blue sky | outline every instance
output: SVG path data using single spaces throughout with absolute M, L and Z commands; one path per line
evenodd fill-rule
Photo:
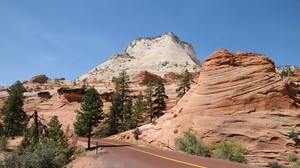
M 300 66 L 300 0 L 294 0 L 160 0 L 67 0 L 53 0 L 49 1 L 37 0 L 0 0 L 0 85 L 9 86 L 17 80 L 25 81 L 38 74 L 45 74 L 51 78 L 58 78 L 63 77 L 72 80 L 80 76 L 108 59 L 112 54 L 121 53 L 134 38 L 158 36 L 167 32 L 172 32 L 182 40 L 192 44 L 201 62 L 211 53 L 219 48 L 223 47 L 231 51 L 253 51 L 267 55 L 278 65 L 293 65 Z

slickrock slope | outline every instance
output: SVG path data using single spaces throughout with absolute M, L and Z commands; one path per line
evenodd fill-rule
M 200 66 L 200 62 L 194 52 L 193 47 L 189 44 L 185 42 L 180 41 L 179 38 L 172 33 L 167 33 L 161 36 L 153 38 L 142 38 L 134 40 L 125 50 L 123 54 L 117 54 L 112 56 L 109 60 L 95 68 L 90 71 L 79 78 L 78 82 L 96 83 L 106 81 L 110 81 L 112 77 L 117 76 L 122 70 L 126 70 L 131 79 L 133 77 L 142 71 L 147 71 L 153 74 L 159 75 L 161 77 L 168 72 L 172 72 L 179 73 L 186 69 L 192 72 L 196 72 Z
M 276 160 L 282 163 L 287 162 L 286 157 L 288 153 L 300 151 L 295 142 L 287 136 L 291 129 L 295 127 L 295 131 L 300 131 L 300 111 L 298 110 L 299 104 L 296 93 L 288 84 L 288 82 L 282 79 L 279 74 L 275 72 L 275 67 L 273 62 L 267 57 L 248 52 L 237 52 L 231 53 L 224 49 L 220 49 L 212 54 L 204 61 L 199 77 L 197 86 L 193 88 L 166 114 L 157 120 L 155 125 L 151 124 L 143 126 L 139 129 L 142 131 L 141 140 L 151 144 L 165 149 L 174 150 L 174 139 L 182 134 L 182 132 L 190 129 L 196 132 L 197 136 L 202 139 L 207 143 L 213 145 L 222 140 L 227 140 L 237 142 L 241 144 L 247 149 L 247 158 L 249 163 L 261 166 L 265 166 L 269 161 Z M 116 138 L 125 138 L 132 137 L 132 133 L 128 132 L 121 135 L 116 136 Z

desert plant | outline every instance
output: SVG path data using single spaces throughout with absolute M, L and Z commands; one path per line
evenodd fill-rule
M 295 162 L 291 162 L 290 167 L 288 168 L 299 168 L 300 166 L 300 160 L 296 160 Z
M 272 161 L 274 162 L 269 162 L 268 165 L 268 167 L 273 168 L 284 168 L 284 166 L 283 165 L 278 163 L 279 162 Z
M 246 160 L 243 154 L 244 154 L 245 150 L 241 145 L 236 143 L 225 141 L 220 141 L 222 142 L 218 143 L 216 147 L 214 152 L 213 153 L 213 158 L 222 159 L 231 161 L 235 162 L 244 163 L 246 162 Z
M 42 168 L 58 168 L 62 167 L 69 161 L 65 151 L 66 149 L 60 147 L 53 144 L 46 144 L 40 143 L 34 147 L 30 146 L 24 149 L 19 149 L 13 152 L 7 156 L 6 157 L 3 162 L 0 166 L 6 168 L 12 168 L 10 167 L 19 168 L 27 167 Z
M 141 135 L 141 130 L 140 132 L 139 128 L 137 128 L 133 131 L 134 137 L 137 141 L 139 138 L 138 136 Z
M 175 144 L 176 150 L 185 152 L 186 153 L 194 155 L 202 156 L 206 157 L 210 157 L 211 155 L 211 151 L 209 146 L 202 141 L 197 139 L 195 134 L 189 131 L 186 132 L 185 131 L 183 137 L 176 138 L 175 140 Z
M 296 162 L 298 159 L 297 155 L 294 153 L 290 153 L 288 156 L 288 160 L 291 162 Z
M 293 128 L 292 127 L 291 132 L 288 132 L 288 137 L 295 141 L 296 142 L 299 140 L 298 135 L 298 133 L 294 131 L 296 130 Z

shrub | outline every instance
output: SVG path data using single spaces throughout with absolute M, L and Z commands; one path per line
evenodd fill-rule
M 141 130 L 140 132 L 139 128 L 137 128 L 133 131 L 134 137 L 137 141 L 139 138 L 138 136 L 141 135 Z
M 8 141 L 7 137 L 3 136 L 0 136 L 0 151 L 2 151 L 6 150 L 6 147 L 8 143 Z
M 268 165 L 270 168 L 284 168 L 284 166 L 283 165 L 278 163 L 279 162 L 269 162 Z
M 299 140 L 298 135 L 297 131 L 296 133 L 293 127 L 291 130 L 291 132 L 288 132 L 288 137 L 295 141 L 296 142 Z
M 31 167 L 38 168 L 58 168 L 62 167 L 67 163 L 69 162 L 68 158 L 69 152 L 67 148 L 67 150 L 63 148 L 57 146 L 53 144 L 45 144 L 41 143 L 39 144 L 38 144 L 34 147 L 30 146 L 24 149 L 18 149 L 7 156 L 5 158 L 1 166 L 1 167 L 8 168 L 14 167 L 15 168 Z
M 288 160 L 291 162 L 296 162 L 298 159 L 297 155 L 294 153 L 290 153 L 288 156 Z
M 221 142 L 217 144 L 215 151 L 213 153 L 213 158 L 222 159 L 231 161 L 235 162 L 244 163 L 246 162 L 246 160 L 243 154 L 244 154 L 245 150 L 241 145 L 236 143 L 224 141 L 221 141 Z
M 184 136 L 179 138 L 176 138 L 175 140 L 175 144 L 176 150 L 182 151 L 189 154 L 201 156 L 208 157 L 212 156 L 211 155 L 211 151 L 209 146 L 207 145 L 202 141 L 197 139 L 194 133 L 193 133 L 189 131 L 188 132 L 184 132 Z
M 299 168 L 300 166 L 300 160 L 296 160 L 296 161 L 291 163 L 290 166 L 290 168 Z

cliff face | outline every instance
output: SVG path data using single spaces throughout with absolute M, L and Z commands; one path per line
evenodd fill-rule
M 163 116 L 156 121 L 156 125 L 149 124 L 141 127 L 142 134 L 141 139 L 146 142 L 165 149 L 174 150 L 174 142 L 175 138 L 181 135 L 183 131 L 192 130 L 202 139 L 207 143 L 214 145 L 222 140 L 227 140 L 239 143 L 247 149 L 246 157 L 249 163 L 261 166 L 265 165 L 270 161 L 276 159 L 284 163 L 287 153 L 300 152 L 297 146 L 298 144 L 287 136 L 292 128 L 300 132 L 300 122 L 298 117 L 300 113 L 297 109 L 299 106 L 299 100 L 295 90 L 283 79 L 275 71 L 274 62 L 265 56 L 247 52 L 237 52 L 231 53 L 224 49 L 220 49 L 209 56 L 204 62 L 199 77 L 198 84 L 194 87 L 171 109 Z
M 113 76 L 118 76 L 119 72 L 125 69 L 131 78 L 133 77 L 142 71 L 147 71 L 153 74 L 159 75 L 161 77 L 168 72 L 172 72 L 179 73 L 186 69 L 191 72 L 195 72 L 199 69 L 201 64 L 196 55 L 191 45 L 187 43 L 182 41 L 172 33 L 167 33 L 161 36 L 153 38 L 140 38 L 133 41 L 128 46 L 125 50 L 123 54 L 118 54 L 114 55 L 106 62 L 93 69 L 79 78 L 78 82 L 85 81 L 91 83 L 96 83 L 100 81 L 104 81 L 111 80 Z

